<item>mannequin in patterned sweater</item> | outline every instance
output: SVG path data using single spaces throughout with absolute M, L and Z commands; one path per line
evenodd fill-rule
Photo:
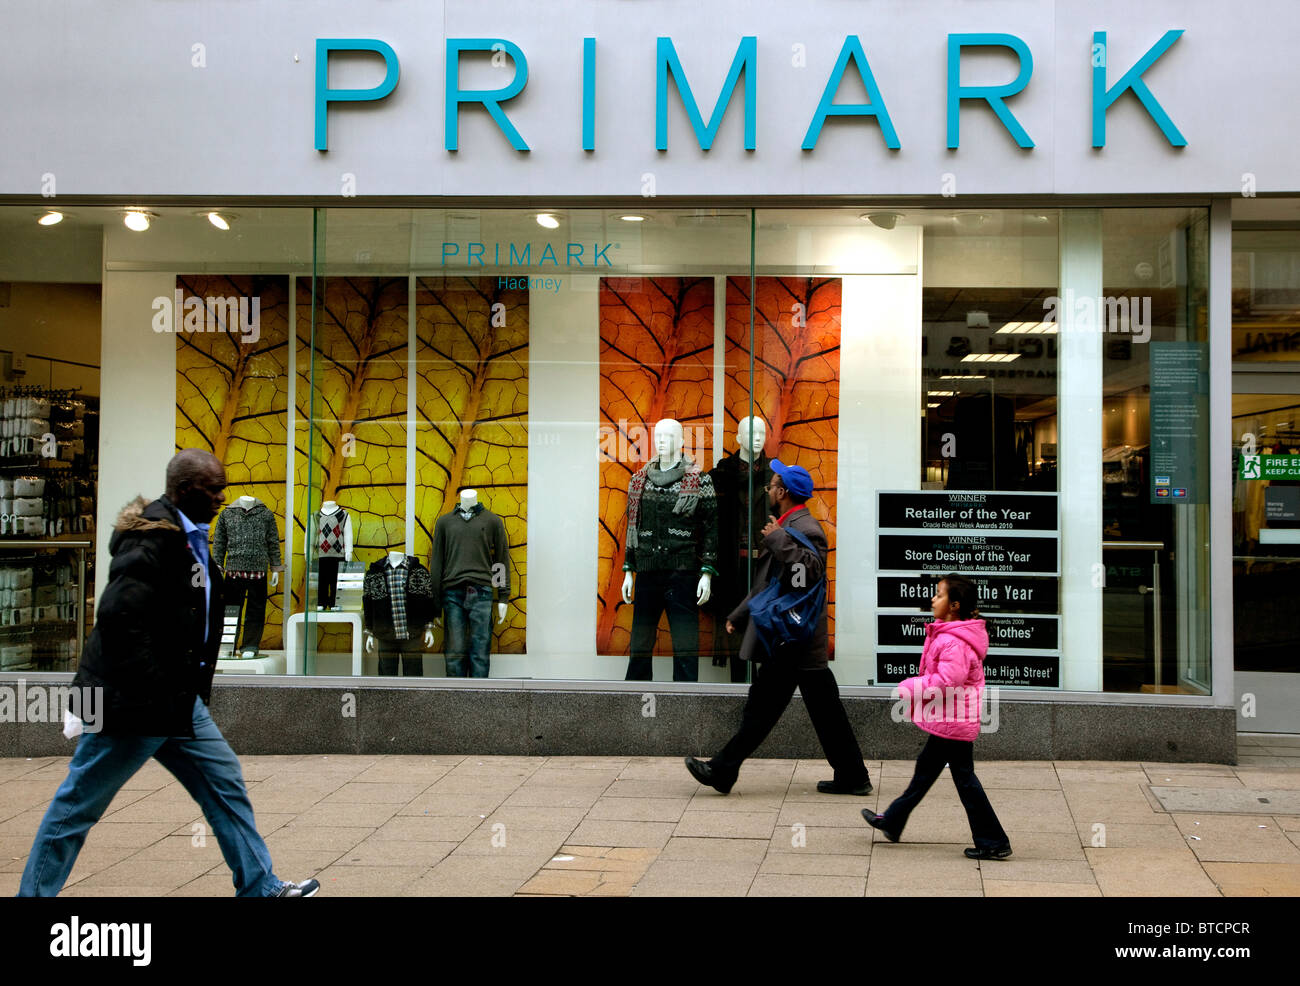
M 660 616 L 666 611 L 674 650 L 673 681 L 698 681 L 699 607 L 708 602 L 717 562 L 716 505 L 712 480 L 683 454 L 684 440 L 681 423 L 665 418 L 654 425 L 655 458 L 633 476 L 629 486 L 627 538 L 622 593 L 623 602 L 634 604 L 627 680 L 652 680 L 652 657 Z
M 223 602 L 227 609 L 242 614 L 242 628 L 238 650 L 243 658 L 256 657 L 264 629 L 268 586 L 277 588 L 282 565 L 278 530 L 274 515 L 257 497 L 243 495 L 222 511 L 217 521 L 212 548 L 214 559 L 222 567 L 225 577 Z

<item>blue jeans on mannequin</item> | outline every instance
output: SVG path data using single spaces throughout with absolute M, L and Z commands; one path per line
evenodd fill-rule
M 193 715 L 195 737 L 144 737 L 88 733 L 81 735 L 66 778 L 43 817 L 21 880 L 18 896 L 56 896 L 64 885 L 90 828 L 99 820 L 120 788 L 153 756 L 177 778 L 202 809 L 232 873 L 238 897 L 273 897 L 284 883 L 274 876 L 270 854 L 258 830 L 237 759 L 200 699 L 196 698 Z
M 443 591 L 443 603 L 446 628 L 445 641 L 446 677 L 466 677 L 485 678 L 489 677 L 493 588 L 489 586 L 466 584 L 452 587 Z

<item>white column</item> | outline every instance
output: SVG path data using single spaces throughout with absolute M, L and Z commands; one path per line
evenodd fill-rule
M 116 517 L 123 506 L 140 494 L 151 501 L 165 491 L 165 467 L 176 451 L 176 339 L 173 333 L 153 332 L 154 298 L 172 299 L 176 285 L 175 274 L 113 271 L 106 266 L 103 278 L 101 321 L 101 404 L 97 516 L 95 601 L 102 599 L 111 560 L 108 544 Z M 110 259 L 111 234 L 105 241 L 105 259 Z
M 1102 490 L 1102 340 L 1095 301 L 1102 295 L 1102 238 L 1100 210 L 1062 210 L 1060 241 L 1059 376 L 1059 503 L 1061 530 L 1062 689 L 1097 692 L 1102 689 L 1103 625 Z M 1074 299 L 1092 299 L 1093 318 L 1075 320 Z
M 852 275 L 843 277 L 842 294 L 836 579 L 835 672 L 841 685 L 864 685 L 876 676 L 877 524 L 877 490 L 919 490 L 921 467 L 921 419 L 922 415 L 920 229 L 892 232 L 914 234 L 918 274 Z
M 1211 676 L 1215 706 L 1236 705 L 1234 681 L 1234 605 L 1232 567 L 1232 475 L 1227 468 L 1232 448 L 1232 395 L 1231 328 L 1232 250 L 1231 201 L 1222 199 L 1212 202 L 1210 214 L 1209 303 L 1210 533 L 1209 583 L 1212 587 L 1210 608 Z
M 599 277 L 576 275 L 564 277 L 559 291 L 533 290 L 529 298 L 529 478 L 527 575 L 528 579 L 526 661 L 518 655 L 493 655 L 494 670 L 499 663 L 502 674 L 521 674 L 532 677 L 621 678 L 626 662 L 596 660 L 597 519 L 599 502 L 598 431 L 600 390 Z

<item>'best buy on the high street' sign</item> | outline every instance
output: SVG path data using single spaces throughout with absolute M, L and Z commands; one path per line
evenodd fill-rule
M 1243 480 L 1300 480 L 1300 455 L 1265 454 L 1241 455 L 1239 471 L 1239 478 Z

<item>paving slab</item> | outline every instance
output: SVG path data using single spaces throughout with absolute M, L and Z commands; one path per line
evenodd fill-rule
M 1300 852 L 1271 817 L 1243 815 L 1210 815 L 1199 813 L 1174 815 L 1175 823 L 1197 858 L 1203 861 L 1270 862 L 1281 864 L 1300 864 Z
M 675 837 L 671 838 L 658 854 L 660 859 L 683 860 L 712 860 L 724 862 L 738 862 L 760 864 L 768 852 L 769 841 L 764 839 Z
M 1218 889 L 1201 866 L 1191 849 L 1113 848 L 1088 848 L 1084 850 L 1103 896 L 1169 897 L 1220 896 Z
M 636 847 L 663 848 L 672 836 L 676 827 L 675 823 L 610 820 L 600 820 L 588 818 L 572 831 L 567 841 L 574 844 Z
M 774 811 L 754 812 L 722 811 L 701 811 L 686 811 L 673 831 L 673 836 L 753 839 L 771 837 L 777 822 L 778 813 Z
M 1165 810 L 1171 812 L 1202 812 L 1247 814 L 1300 815 L 1300 790 L 1263 790 L 1239 785 L 1235 787 L 1175 787 L 1153 786 L 1151 790 Z
M 993 881 L 984 883 L 984 897 L 1047 897 L 1051 898 L 1072 897 L 1102 897 L 1102 892 L 1095 882 L 1087 883 L 1050 883 L 1003 881 Z
M 1242 862 L 1206 862 L 1203 868 L 1224 896 L 1261 896 L 1300 897 L 1300 864 L 1289 864 Z
M 754 879 L 747 894 L 751 897 L 865 897 L 866 876 L 794 874 L 760 873 Z
M 587 812 L 586 817 L 597 820 L 609 820 L 675 822 L 679 821 L 691 802 L 686 799 L 610 797 L 598 800 Z

